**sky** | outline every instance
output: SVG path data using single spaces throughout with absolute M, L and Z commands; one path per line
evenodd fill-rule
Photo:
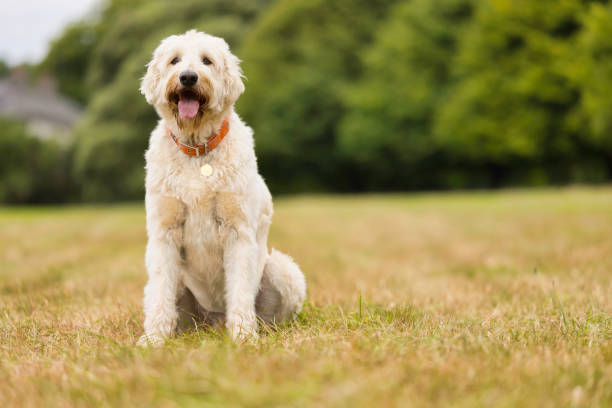
M 38 62 L 44 57 L 48 49 L 49 42 L 61 33 L 66 24 L 78 20 L 96 7 L 100 0 L 0 0 L 0 58 L 13 65 L 23 62 Z

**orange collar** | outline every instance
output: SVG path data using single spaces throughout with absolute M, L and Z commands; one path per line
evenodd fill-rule
M 218 133 L 216 133 L 208 138 L 204 144 L 192 145 L 181 143 L 168 127 L 167 130 L 168 135 L 173 139 L 175 143 L 183 152 L 189 156 L 199 156 L 206 155 L 217 147 L 229 131 L 229 116 L 224 121 Z

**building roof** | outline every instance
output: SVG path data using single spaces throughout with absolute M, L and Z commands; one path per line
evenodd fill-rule
M 44 123 L 58 132 L 68 132 L 80 116 L 82 109 L 79 105 L 64 97 L 56 91 L 52 80 L 47 77 L 34 84 L 30 83 L 25 72 L 16 68 L 10 76 L 0 80 L 0 115 L 19 119 L 29 123 Z

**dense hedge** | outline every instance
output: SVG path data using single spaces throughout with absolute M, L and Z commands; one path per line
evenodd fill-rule
M 0 128 L 2 132 L 0 139 L 0 189 L 0 202 L 7 203 L 38 203 L 63 202 L 74 198 L 75 186 L 70 175 L 71 152 L 69 148 L 63 147 L 52 141 L 43 141 L 29 134 L 23 122 L 0 117 Z
M 162 37 L 193 27 L 226 37 L 243 62 L 248 87 L 237 108 L 254 129 L 261 170 L 274 191 L 334 190 L 345 191 L 487 187 L 607 181 L 612 175 L 612 6 L 606 1 L 566 0 L 511 1 L 507 0 L 378 0 L 365 2 L 310 0 L 247 1 L 233 0 L 136 1 L 112 0 L 97 19 L 72 25 L 54 44 L 40 69 L 55 72 L 63 91 L 88 105 L 85 116 L 77 128 L 72 175 L 81 182 L 80 197 L 87 200 L 135 199 L 143 195 L 143 158 L 149 132 L 155 124 L 155 114 L 138 92 L 138 82 L 154 47 Z

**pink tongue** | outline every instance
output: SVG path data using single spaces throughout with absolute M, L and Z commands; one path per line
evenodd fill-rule
M 179 113 L 181 117 L 186 118 L 191 118 L 195 117 L 199 109 L 200 104 L 197 100 L 191 99 L 187 99 L 183 100 L 181 99 L 178 104 Z

